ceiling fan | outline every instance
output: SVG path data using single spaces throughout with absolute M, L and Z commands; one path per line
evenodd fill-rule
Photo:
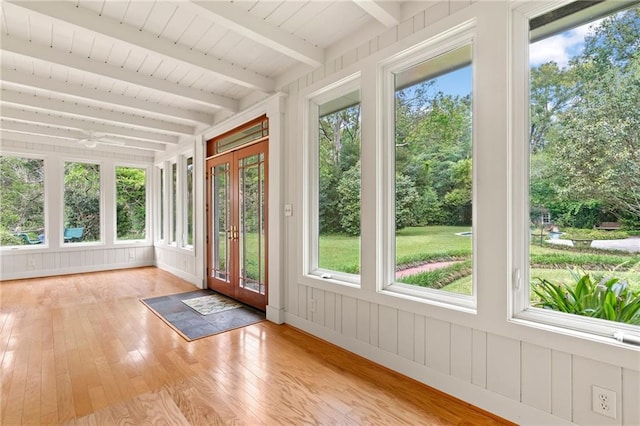
M 102 133 L 91 131 L 82 131 L 86 136 L 86 138 L 80 139 L 79 138 L 78 142 L 88 148 L 95 148 L 99 144 L 108 144 L 113 145 L 124 146 L 125 142 L 113 138 L 109 138 L 106 133 Z

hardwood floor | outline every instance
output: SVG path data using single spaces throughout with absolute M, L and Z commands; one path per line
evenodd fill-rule
M 135 269 L 26 280 L 0 282 L 0 316 L 1 424 L 191 424 L 195 425 L 228 424 L 272 425 L 291 424 L 489 425 L 509 423 L 293 328 L 263 322 L 188 343 L 142 304 L 138 299 L 194 290 L 193 286 L 158 268 Z

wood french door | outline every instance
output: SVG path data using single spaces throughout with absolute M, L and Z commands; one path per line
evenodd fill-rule
M 207 160 L 207 282 L 209 288 L 262 310 L 266 310 L 268 285 L 267 246 L 267 193 L 268 187 L 267 164 L 267 140 L 237 150 L 217 155 Z

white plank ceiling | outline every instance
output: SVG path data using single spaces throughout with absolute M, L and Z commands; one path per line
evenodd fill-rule
M 284 76 L 293 72 L 306 73 L 323 64 L 328 59 L 326 52 L 349 43 L 359 31 L 382 32 L 402 21 L 404 7 L 415 12 L 416 2 L 364 0 L 248 1 L 77 0 L 59 1 L 3 1 L 1 5 L 0 72 L 0 137 L 7 140 L 48 142 L 61 144 L 80 143 L 91 147 L 97 144 L 118 146 L 125 152 L 161 152 L 238 111 L 243 99 L 257 91 L 265 95 L 275 93 Z

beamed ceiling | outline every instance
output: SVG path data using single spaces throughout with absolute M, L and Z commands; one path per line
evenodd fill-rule
M 71 0 L 67 1 L 1 1 L 1 139 L 22 142 L 35 142 L 71 146 L 100 144 L 101 149 L 154 155 L 232 115 L 253 99 L 275 93 L 284 85 L 370 38 L 387 30 L 426 6 L 427 2 L 383 2 L 375 0 L 301 1 L 104 1 Z

